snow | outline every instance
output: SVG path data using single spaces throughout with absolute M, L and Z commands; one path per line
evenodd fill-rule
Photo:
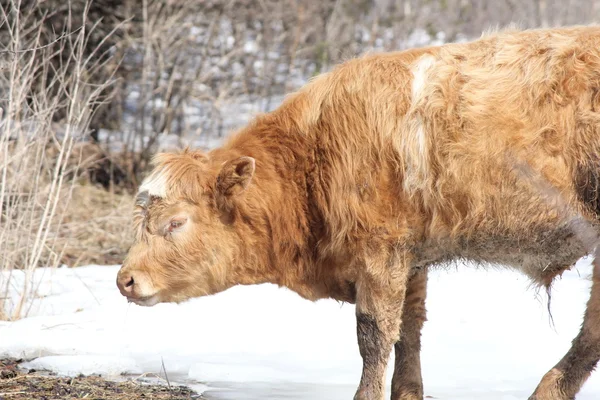
M 22 364 L 24 368 L 39 370 L 51 370 L 59 372 L 64 375 L 72 376 L 76 376 L 80 374 L 89 375 L 96 374 L 110 376 L 115 376 L 120 374 L 124 371 L 131 374 L 141 374 L 142 372 L 137 366 L 133 359 L 119 356 L 91 355 L 81 355 L 44 356 Z
M 34 279 L 39 298 L 32 303 L 27 317 L 13 322 L 0 322 L 0 357 L 20 357 L 32 360 L 24 366 L 69 375 L 98 373 L 104 375 L 161 373 L 163 362 L 171 380 L 194 385 L 212 399 L 350 399 L 360 378 L 361 361 L 355 336 L 354 306 L 326 300 L 313 303 L 302 299 L 293 292 L 270 285 L 236 287 L 217 295 L 192 300 L 182 304 L 161 304 L 148 309 L 127 303 L 114 284 L 118 266 L 88 266 L 79 268 L 38 269 Z M 527 398 L 545 372 L 563 356 L 578 331 L 589 292 L 591 270 L 587 259 L 556 282 L 552 294 L 553 326 L 547 311 L 546 293 L 531 287 L 525 276 L 503 269 L 486 269 L 463 265 L 431 272 L 428 289 L 428 320 L 423 331 L 422 363 L 426 395 L 441 399 L 477 399 L 506 400 Z M 596 399 L 600 394 L 600 373 L 595 373 L 585 385 L 577 400 Z M 15 300 L 22 286 L 23 273 L 14 270 L 11 278 L 12 296 Z

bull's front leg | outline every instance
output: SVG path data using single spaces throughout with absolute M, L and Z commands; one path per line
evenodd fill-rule
M 395 345 L 395 363 L 392 384 L 391 400 L 423 400 L 423 388 L 420 359 L 421 341 L 421 331 L 426 318 L 426 310 L 425 305 L 427 285 L 427 271 L 423 270 L 412 275 L 408 283 L 402 315 L 402 323 L 400 339 Z
M 402 314 L 402 308 L 406 290 L 408 266 L 395 267 L 394 276 L 379 276 L 368 274 L 360 278 L 357 287 L 356 315 L 357 321 L 357 333 L 359 349 L 363 360 L 363 368 L 360 384 L 354 399 L 359 400 L 383 400 L 385 393 L 385 373 L 392 346 L 398 341 Z

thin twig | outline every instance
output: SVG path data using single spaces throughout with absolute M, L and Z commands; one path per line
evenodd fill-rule
M 47 44 L 35 47 L 25 49 L 21 50 L 4 50 L 0 51 L 0 55 L 8 53 L 13 54 L 21 54 L 25 53 L 44 49 L 49 47 L 67 37 L 76 33 L 84 27 L 82 26 L 72 31 L 64 33 L 57 38 L 51 42 Z
M 172 392 L 172 388 L 169 380 L 165 366 L 163 357 L 161 355 L 161 359 L 162 369 L 164 373 L 166 379 L 169 390 L 170 391 Z

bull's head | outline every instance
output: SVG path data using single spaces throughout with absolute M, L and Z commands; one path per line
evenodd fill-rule
M 219 292 L 231 286 L 228 277 L 231 265 L 237 262 L 243 241 L 231 226 L 230 215 L 237 199 L 251 182 L 255 167 L 254 158 L 240 157 L 228 161 L 212 160 L 201 153 L 186 151 L 178 154 L 161 154 L 156 157 L 154 169 L 141 186 L 135 204 L 134 219 L 136 238 L 117 276 L 117 287 L 127 299 L 140 305 L 151 306 L 161 302 L 180 302 L 190 298 Z

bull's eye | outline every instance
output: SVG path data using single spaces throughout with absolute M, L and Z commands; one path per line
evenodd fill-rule
M 186 220 L 185 218 L 175 218 L 170 221 L 167 225 L 164 230 L 165 234 L 169 234 L 171 233 L 185 224 Z
M 182 222 L 180 221 L 171 221 L 169 227 L 169 228 L 171 231 L 181 226 L 182 224 Z

